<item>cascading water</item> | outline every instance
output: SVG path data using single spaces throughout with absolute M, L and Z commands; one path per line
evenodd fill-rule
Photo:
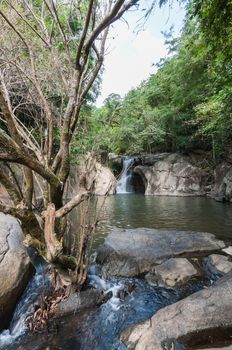
M 15 350 L 23 348 L 25 350 L 59 349 L 66 350 L 87 350 L 91 349 L 102 350 L 126 350 L 126 347 L 120 342 L 119 335 L 127 326 L 138 323 L 147 319 L 160 309 L 202 288 L 209 283 L 201 281 L 180 291 L 160 286 L 150 286 L 143 279 L 133 278 L 118 278 L 116 277 L 105 280 L 97 274 L 96 266 L 92 265 L 89 270 L 88 281 L 91 286 L 102 289 L 105 294 L 111 293 L 112 297 L 104 304 L 97 308 L 90 309 L 76 314 L 70 315 L 54 321 L 52 331 L 41 334 L 28 334 L 26 331 L 25 320 L 27 316 L 32 310 L 44 288 L 41 273 L 37 273 L 29 285 L 17 307 L 11 325 L 10 330 L 3 332 L 0 336 L 0 350 Z
M 130 193 L 134 192 L 133 185 L 132 186 L 133 169 L 134 157 L 125 157 L 123 160 L 123 169 L 117 184 L 116 192 L 119 193 Z
M 17 339 L 21 336 L 26 333 L 27 329 L 26 322 L 27 317 L 33 313 L 35 308 L 36 304 L 39 304 L 39 300 L 42 294 L 47 292 L 46 291 L 49 287 L 49 281 L 46 272 L 46 265 L 40 262 L 36 267 L 36 272 L 35 274 L 29 283 L 16 307 L 10 324 L 9 329 L 0 332 L 0 349 L 8 350 L 8 347 Z

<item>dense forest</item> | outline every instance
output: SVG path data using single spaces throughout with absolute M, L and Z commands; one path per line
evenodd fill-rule
M 169 54 L 157 64 L 158 70 L 139 86 L 129 92 L 124 98 L 112 93 L 105 101 L 103 107 L 99 108 L 89 106 L 83 115 L 81 142 L 76 141 L 74 149 L 78 152 L 84 152 L 92 149 L 125 154 L 149 153 L 163 151 L 172 151 L 187 152 L 195 149 L 199 149 L 211 151 L 214 158 L 226 155 L 231 147 L 232 133 L 232 95 L 231 72 L 232 36 L 232 1 L 194 1 L 187 5 L 185 24 L 180 37 L 176 38 L 172 36 L 172 28 L 164 35 Z

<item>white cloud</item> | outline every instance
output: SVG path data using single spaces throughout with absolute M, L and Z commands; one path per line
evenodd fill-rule
M 130 28 L 122 21 L 115 24 L 111 31 L 108 42 L 109 48 L 109 53 L 105 58 L 103 80 L 101 94 L 97 101 L 97 105 L 100 106 L 106 97 L 111 93 L 119 93 L 122 97 L 132 88 L 138 85 L 152 73 L 155 71 L 155 67 L 151 64 L 157 63 L 166 53 L 166 49 L 164 44 L 164 40 L 160 32 L 172 24 L 167 23 L 167 14 L 160 10 L 159 9 L 155 16 L 149 20 L 144 31 L 141 31 L 137 34 L 133 32 L 133 28 L 136 26 L 136 22 L 140 15 L 131 12 L 128 16 L 128 21 L 130 24 Z M 179 28 L 184 15 L 184 10 L 175 17 Z

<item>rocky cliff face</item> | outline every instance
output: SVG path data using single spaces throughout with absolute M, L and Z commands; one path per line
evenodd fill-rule
M 144 181 L 146 186 L 145 195 L 157 195 L 190 196 L 201 196 L 206 194 L 205 190 L 206 174 L 203 170 L 191 164 L 188 158 L 178 154 L 164 154 L 162 159 L 156 160 L 153 166 L 146 166 L 140 165 L 134 168 L 134 172 L 140 175 Z
M 149 154 L 135 157 L 136 161 L 133 166 L 134 172 L 143 182 L 145 189 L 145 195 L 174 196 L 208 196 L 213 198 L 218 201 L 228 201 L 232 202 L 232 162 L 228 161 L 223 161 L 215 166 L 206 153 L 194 154 L 188 156 L 175 153 L 161 153 L 159 154 Z M 114 155 L 110 155 L 110 163 L 112 167 L 123 163 L 123 157 Z
M 90 154 L 85 157 L 83 157 L 78 166 L 73 166 L 71 169 L 69 179 L 67 183 L 66 192 L 66 197 L 69 198 L 73 197 L 75 194 L 79 192 L 80 188 L 84 189 L 93 193 L 93 194 L 103 196 L 107 194 L 114 194 L 116 189 L 116 179 L 111 170 L 107 167 L 98 162 L 96 157 L 92 157 Z

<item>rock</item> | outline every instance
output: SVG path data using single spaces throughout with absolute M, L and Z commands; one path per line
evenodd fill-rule
M 123 156 L 112 153 L 109 153 L 108 155 L 108 159 L 110 163 L 111 161 L 111 164 L 115 164 L 115 163 L 120 166 L 122 165 L 122 162 Z
M 32 273 L 33 269 L 25 248 L 23 245 L 23 234 L 18 221 L 11 216 L 0 213 L 0 290 L 0 329 L 2 329 L 8 325 L 12 312 L 17 302 L 25 288 Z
M 224 241 L 217 240 L 213 234 L 202 232 L 178 231 L 170 231 L 142 228 L 137 229 L 114 229 L 108 236 L 103 246 L 101 246 L 98 252 L 96 261 L 101 274 L 105 277 L 110 276 L 121 276 L 130 277 L 135 276 L 153 271 L 155 266 L 160 264 L 172 257 L 183 257 L 183 255 L 190 257 L 195 257 L 215 252 L 225 247 Z
M 178 286 L 185 283 L 192 277 L 198 274 L 197 270 L 196 270 L 190 262 L 185 258 L 171 258 L 165 262 L 155 268 L 155 272 L 158 278 L 158 280 L 170 287 L 173 287 Z
M 94 194 L 97 195 L 103 196 L 107 194 L 113 194 L 115 193 L 116 185 L 116 180 L 113 174 L 110 169 L 106 167 L 101 165 L 100 163 L 96 163 L 96 173 L 94 187 Z
M 222 251 L 231 256 L 232 256 L 232 246 L 229 246 L 229 247 L 222 249 Z
M 71 294 L 67 299 L 59 303 L 56 310 L 55 315 L 55 317 L 60 317 L 76 313 L 88 308 L 92 308 L 101 305 L 104 301 L 105 299 L 103 291 L 100 289 L 87 289 L 89 290 L 82 291 L 78 293 Z
M 159 153 L 157 154 L 147 154 L 140 157 L 142 165 L 148 166 L 152 166 L 157 162 L 161 160 L 162 160 L 167 157 L 170 153 Z
M 87 154 L 80 162 L 80 164 L 78 167 L 78 181 L 81 177 L 85 177 L 83 183 L 80 183 L 79 186 L 83 186 L 87 191 L 91 191 L 93 194 L 98 195 L 114 194 L 116 189 L 116 179 L 112 172 L 109 168 L 104 166 L 97 161 L 96 157 L 92 156 L 91 154 Z
M 156 286 L 158 283 L 158 278 L 155 274 L 151 273 L 147 273 L 145 276 L 145 281 L 152 286 Z
M 217 166 L 214 172 L 214 185 L 212 189 L 211 195 L 215 200 L 220 201 L 232 201 L 232 167 L 231 163 L 225 162 L 226 161 L 223 162 Z
M 220 202 L 225 202 L 226 200 L 225 194 L 223 193 L 217 193 L 214 197 L 215 201 Z
M 219 285 L 229 281 L 232 279 L 232 269 L 231 271 L 224 275 L 214 282 L 214 285 Z
M 144 181 L 146 189 L 145 192 L 146 195 L 162 195 L 185 196 L 201 196 L 206 194 L 204 188 L 205 183 L 204 179 L 206 175 L 203 170 L 197 167 L 192 165 L 187 157 L 182 156 L 178 154 L 167 154 L 162 160 L 158 161 L 152 166 L 144 166 L 138 165 L 134 170 L 135 173 L 139 174 Z
M 206 267 L 209 271 L 211 273 L 221 273 L 225 274 L 231 271 L 232 269 L 232 263 L 230 260 L 229 262 L 229 257 L 223 255 L 217 254 L 212 254 L 204 259 L 204 262 Z
M 232 277 L 228 281 L 208 288 L 200 291 L 176 303 L 159 310 L 151 319 L 137 325 L 131 326 L 122 333 L 121 339 L 128 349 L 143 350 L 156 350 L 171 349 L 171 344 L 177 340 L 182 341 L 187 339 L 186 349 L 190 348 L 187 342 L 195 343 L 194 349 L 200 336 L 205 332 L 213 333 L 215 329 L 232 327 L 232 307 L 231 309 L 232 297 L 231 289 L 232 287 Z M 214 345 L 209 343 L 204 346 L 210 345 Z

